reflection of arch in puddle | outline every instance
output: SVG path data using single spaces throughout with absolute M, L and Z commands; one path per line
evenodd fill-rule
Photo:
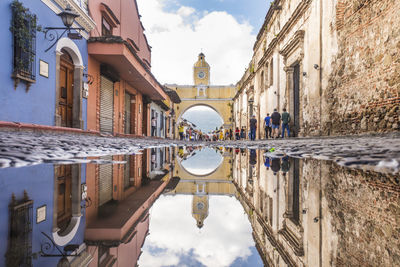
M 178 160 L 178 163 L 182 169 L 192 176 L 205 177 L 211 175 L 217 171 L 222 164 L 223 158 L 220 153 L 215 153 L 215 150 L 208 148 L 204 148 L 203 150 L 197 151 L 195 155 L 186 160 Z
M 54 184 L 53 227 L 52 233 L 54 242 L 59 246 L 63 246 L 69 243 L 75 236 L 80 225 L 81 217 L 81 204 L 80 200 L 81 196 L 80 192 L 81 182 L 81 167 L 77 164 L 71 165 L 54 165 Z

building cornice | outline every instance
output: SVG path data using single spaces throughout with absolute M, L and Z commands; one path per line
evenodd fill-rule
M 293 39 L 280 51 L 280 53 L 284 58 L 285 63 L 287 58 L 297 47 L 299 47 L 300 45 L 301 52 L 303 56 L 304 51 L 303 50 L 304 37 L 305 33 L 304 30 L 298 30 L 294 35 Z
M 255 51 L 259 46 L 261 42 L 260 41 L 263 34 L 266 30 L 266 27 L 271 20 L 275 12 L 276 11 L 281 10 L 281 5 L 280 7 L 281 0 L 275 0 L 271 5 L 267 13 L 263 24 L 257 36 L 256 42 L 255 43 L 253 47 L 253 51 Z
M 256 73 L 268 59 L 269 58 L 279 42 L 281 42 L 287 34 L 288 34 L 295 24 L 301 17 L 309 7 L 312 0 L 302 0 L 296 8 L 292 15 L 291 16 L 274 39 L 272 39 L 267 48 L 266 51 L 263 56 L 258 63 Z M 255 41 L 258 42 L 259 40 Z M 265 26 L 264 24 L 263 27 Z
M 75 1 L 71 0 L 41 0 L 44 4 L 50 8 L 54 13 L 58 14 L 64 10 L 68 4 L 71 6 L 72 10 L 79 14 L 79 16 L 76 20 L 77 24 L 84 28 L 86 32 L 90 32 L 92 30 L 96 27 L 96 24 L 92 19 Z
M 181 101 L 197 101 L 201 100 L 202 102 L 211 101 L 231 101 L 234 99 L 232 98 L 181 98 Z
M 170 88 L 184 89 L 189 88 L 196 88 L 200 85 L 184 85 L 170 84 L 166 84 L 164 85 Z M 235 85 L 231 84 L 233 85 L 205 85 L 205 87 L 212 89 L 224 88 L 228 89 L 229 88 L 235 88 Z

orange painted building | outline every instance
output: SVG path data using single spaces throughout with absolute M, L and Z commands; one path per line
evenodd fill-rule
M 171 179 L 172 171 L 166 170 L 164 176 L 150 177 L 147 165 L 146 153 L 142 154 L 126 156 L 110 156 L 103 159 L 116 162 L 126 161 L 126 164 L 102 164 L 98 165 L 92 164 L 87 164 L 87 193 L 88 205 L 85 210 L 86 214 L 85 242 L 93 255 L 93 259 L 89 266 L 136 266 L 143 245 L 149 229 L 149 209 L 166 187 Z M 166 157 L 162 166 L 166 167 L 171 163 L 170 150 L 166 149 Z
M 151 72 L 151 49 L 144 34 L 144 29 L 140 20 L 136 0 L 90 0 L 89 5 L 90 15 L 96 23 L 96 28 L 91 32 L 91 36 L 88 41 L 88 73 L 92 83 L 89 87 L 87 129 L 114 135 L 126 134 L 139 135 L 150 135 L 150 121 L 149 102 L 169 99 L 168 95 L 164 92 L 163 88 Z

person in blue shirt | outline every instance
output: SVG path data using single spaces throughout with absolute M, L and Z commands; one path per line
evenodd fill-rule
M 264 166 L 265 166 L 268 171 L 270 167 L 270 158 L 266 156 L 264 156 Z
M 271 137 L 272 130 L 271 125 L 271 118 L 269 113 L 267 113 L 267 115 L 264 120 L 265 133 L 265 137 L 267 140 L 270 136 Z

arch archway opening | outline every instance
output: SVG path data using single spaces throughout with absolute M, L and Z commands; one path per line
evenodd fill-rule
M 204 133 L 209 133 L 215 130 L 220 128 L 224 123 L 222 116 L 213 108 L 209 106 L 205 105 L 197 105 L 190 107 L 181 114 L 180 121 L 185 120 L 194 125 L 196 129 L 200 130 Z

